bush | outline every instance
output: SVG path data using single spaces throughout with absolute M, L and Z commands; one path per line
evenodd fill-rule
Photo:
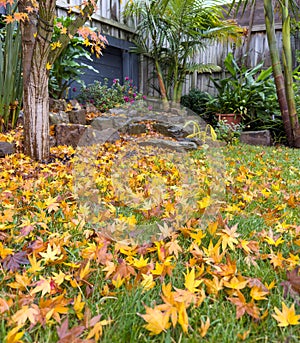
M 209 101 L 210 101 L 211 97 L 207 92 L 203 92 L 198 89 L 192 89 L 189 93 L 189 94 L 182 96 L 181 101 L 181 105 L 187 108 L 188 108 L 198 115 L 209 124 L 214 125 L 216 124 L 216 119 L 209 110 L 208 112 L 207 105 Z
M 133 85 L 132 80 L 126 77 L 123 84 L 124 85 L 120 84 L 119 79 L 115 79 L 111 87 L 108 86 L 108 79 L 105 79 L 103 85 L 101 82 L 97 81 L 85 87 L 82 87 L 79 96 L 77 97 L 78 101 L 84 104 L 89 103 L 93 104 L 100 112 L 104 112 L 112 108 L 128 103 L 133 103 L 138 100 L 140 100 L 144 97 L 141 93 L 137 92 L 137 88 Z

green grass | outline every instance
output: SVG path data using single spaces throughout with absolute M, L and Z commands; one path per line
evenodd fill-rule
M 49 293 L 45 293 L 44 300 L 50 300 L 60 295 L 67 299 L 67 312 L 59 315 L 60 321 L 54 317 L 42 323 L 38 322 L 31 325 L 28 319 L 18 329 L 24 333 L 20 341 L 28 343 L 50 343 L 58 341 L 57 327 L 68 317 L 70 329 L 84 324 L 83 319 L 79 319 L 74 309 L 74 302 L 80 293 L 85 304 L 82 314 L 89 308 L 91 318 L 101 313 L 101 320 L 113 320 L 110 324 L 103 326 L 103 333 L 100 342 L 192 342 L 230 343 L 239 342 L 300 342 L 300 324 L 281 328 L 273 317 L 275 307 L 282 309 L 282 300 L 289 307 L 298 300 L 290 295 L 284 298 L 281 282 L 286 280 L 286 272 L 300 265 L 299 252 L 300 233 L 298 229 L 300 221 L 300 191 L 299 187 L 300 165 L 300 151 L 279 147 L 257 147 L 238 145 L 224 148 L 225 167 L 223 176 L 226 187 L 225 197 L 220 214 L 230 229 L 237 224 L 238 239 L 257 242 L 258 252 L 247 254 L 237 243 L 234 250 L 227 247 L 221 263 L 210 263 L 198 256 L 194 262 L 191 248 L 194 240 L 190 235 L 188 228 L 184 227 L 162 243 L 159 251 L 152 246 L 125 250 L 114 242 L 104 240 L 91 223 L 83 223 L 82 211 L 72 197 L 72 164 L 63 165 L 58 162 L 50 165 L 31 164 L 25 157 L 18 155 L 6 158 L 0 168 L 1 192 L 0 212 L 8 217 L 0 222 L 1 262 L 6 257 L 3 249 L 11 248 L 15 253 L 22 250 L 31 258 L 33 250 L 44 269 L 35 273 L 28 272 L 30 265 L 21 265 L 16 271 L 10 272 L 1 267 L 0 274 L 0 300 L 11 301 L 9 310 L 4 310 L 0 317 L 0 342 L 6 342 L 7 333 L 18 325 L 13 316 L 24 305 L 40 307 L 41 292 L 31 293 L 40 277 L 51 279 L 55 273 L 63 272 L 67 277 Z M 153 308 L 162 303 L 162 284 L 172 283 L 172 290 L 185 288 L 185 274 L 194 266 L 196 270 L 196 279 L 211 279 L 216 270 L 227 263 L 226 256 L 236 263 L 236 274 L 248 278 L 256 278 L 268 285 L 274 282 L 274 286 L 264 300 L 255 302 L 260 309 L 260 317 L 265 313 L 264 319 L 253 319 L 247 314 L 236 320 L 236 306 L 227 299 L 234 296 L 226 286 L 217 295 L 209 294 L 204 282 L 198 287 L 205 291 L 205 297 L 200 306 L 192 304 L 187 308 L 189 327 L 186 333 L 179 324 L 153 337 L 144 326 L 146 322 L 140 315 L 145 314 L 145 306 Z M 148 290 L 143 289 L 140 269 L 134 266 L 133 260 L 141 257 L 149 259 L 143 273 L 149 275 L 157 262 L 162 264 L 169 255 L 171 259 L 172 270 L 164 276 L 154 275 L 155 287 Z M 123 263 L 132 268 L 136 275 L 129 274 L 121 286 L 117 287 L 112 280 L 116 270 L 107 278 L 107 261 L 118 267 Z M 52 249 L 54 244 L 61 247 L 62 260 L 47 263 L 39 253 L 45 253 L 49 242 Z M 207 231 L 199 246 L 200 250 L 207 249 L 211 240 L 215 246 L 220 236 Z M 25 288 L 11 287 L 11 283 L 16 282 L 16 275 L 24 275 L 31 278 Z M 176 258 L 165 246 L 176 238 L 182 250 Z M 285 260 L 282 266 L 276 267 L 271 262 L 270 254 L 282 254 Z M 282 236 L 284 241 L 276 246 L 267 242 L 266 235 Z M 25 219 L 35 227 L 26 235 L 19 235 Z M 201 322 L 205 321 L 210 318 L 210 326 L 204 338 L 200 334 Z M 130 216 L 135 212 L 126 207 L 117 207 L 117 215 Z M 78 275 L 89 259 L 90 269 L 88 275 L 80 279 Z M 47 200 L 51 197 L 56 199 L 58 210 L 49 210 Z M 251 300 L 250 287 L 241 290 L 247 301 Z M 140 213 L 136 217 L 138 223 L 145 223 L 145 218 Z M 83 342 L 91 328 L 87 328 L 80 336 Z M 298 257 L 293 264 L 289 259 L 291 253 Z M 203 159 L 203 152 L 194 153 L 195 158 Z M 157 217 L 148 219 L 154 222 L 162 220 Z M 295 305 L 296 313 L 300 315 L 300 307 Z M 203 275 L 199 275 L 202 263 L 204 267 Z M 7 210 L 12 211 L 12 220 L 9 217 Z M 217 233 L 221 233 L 222 227 L 220 223 Z M 194 231 L 200 230 L 194 222 Z M 71 263 L 78 264 L 79 268 L 72 266 Z M 191 218 L 200 216 L 191 213 Z M 71 280 L 77 280 L 77 284 L 72 284 Z M 40 249 L 34 246 L 40 242 Z

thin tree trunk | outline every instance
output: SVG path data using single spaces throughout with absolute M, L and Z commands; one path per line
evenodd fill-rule
M 294 142 L 291 123 L 289 115 L 289 112 L 285 88 L 284 78 L 281 65 L 277 44 L 275 32 L 274 9 L 272 4 L 272 0 L 264 0 L 265 19 L 266 29 L 269 47 L 272 64 L 273 73 L 276 87 L 278 100 L 282 117 L 284 128 L 286 134 L 287 140 L 289 146 L 293 146 Z
M 169 108 L 169 106 L 167 94 L 163 78 L 163 75 L 160 66 L 159 62 L 156 59 L 155 62 L 155 66 L 157 74 L 159 85 L 164 110 L 166 110 L 166 112 Z
M 285 89 L 286 93 L 290 119 L 293 138 L 293 147 L 300 147 L 300 130 L 299 123 L 296 106 L 293 86 L 292 65 L 291 45 L 290 28 L 290 19 L 288 5 L 288 0 L 285 0 L 285 2 L 282 6 L 282 25 L 283 47 L 283 60 L 285 85 Z

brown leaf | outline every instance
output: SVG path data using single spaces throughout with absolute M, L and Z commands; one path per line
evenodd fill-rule
M 21 251 L 14 254 L 6 256 L 4 260 L 2 262 L 3 268 L 10 271 L 14 271 L 13 272 L 21 268 L 21 265 L 24 265 L 29 264 L 29 261 L 27 257 L 27 253 L 25 251 Z
M 299 275 L 300 268 L 298 267 L 297 267 L 291 271 L 288 271 L 287 274 L 287 279 L 291 285 L 292 289 L 300 295 L 300 273 Z
M 69 326 L 68 319 L 67 317 L 59 328 L 58 326 L 57 329 L 57 333 L 59 337 L 59 341 L 56 343 L 71 343 L 69 342 L 76 343 L 83 343 L 84 341 L 79 337 L 85 329 L 84 326 L 76 326 L 72 328 L 69 331 L 68 324 Z
M 291 271 L 287 271 L 287 281 L 283 281 L 280 285 L 282 286 L 284 291 L 283 293 L 283 297 L 287 299 L 287 296 L 291 296 L 294 300 L 297 305 L 300 306 L 300 296 L 299 298 L 300 292 L 300 282 L 299 267 L 297 267 Z
M 122 278 L 125 278 L 131 275 L 136 275 L 134 268 L 131 266 L 126 264 L 126 261 L 122 259 L 119 259 L 119 263 L 116 269 L 115 273 L 113 277 L 113 280 L 117 280 L 118 276 Z

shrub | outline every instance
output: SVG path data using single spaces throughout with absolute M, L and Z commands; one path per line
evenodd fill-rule
M 228 144 L 234 144 L 238 143 L 242 132 L 244 128 L 244 124 L 228 124 L 226 121 L 220 120 L 217 125 L 215 129 L 216 134 L 218 139 L 224 141 Z
M 88 103 L 92 103 L 100 112 L 104 112 L 112 108 L 128 103 L 132 103 L 143 98 L 143 95 L 137 91 L 137 88 L 133 85 L 132 80 L 126 77 L 122 85 L 118 79 L 114 79 L 111 87 L 108 86 L 108 79 L 105 79 L 103 84 L 99 81 L 95 81 L 94 83 L 82 88 L 78 97 L 77 98 L 82 104 Z
M 181 105 L 187 108 L 188 108 L 198 115 L 208 123 L 214 125 L 216 124 L 216 119 L 212 114 L 207 108 L 207 104 L 208 104 L 211 98 L 211 96 L 206 92 L 202 92 L 201 90 L 197 89 L 192 89 L 188 94 L 181 97 Z

